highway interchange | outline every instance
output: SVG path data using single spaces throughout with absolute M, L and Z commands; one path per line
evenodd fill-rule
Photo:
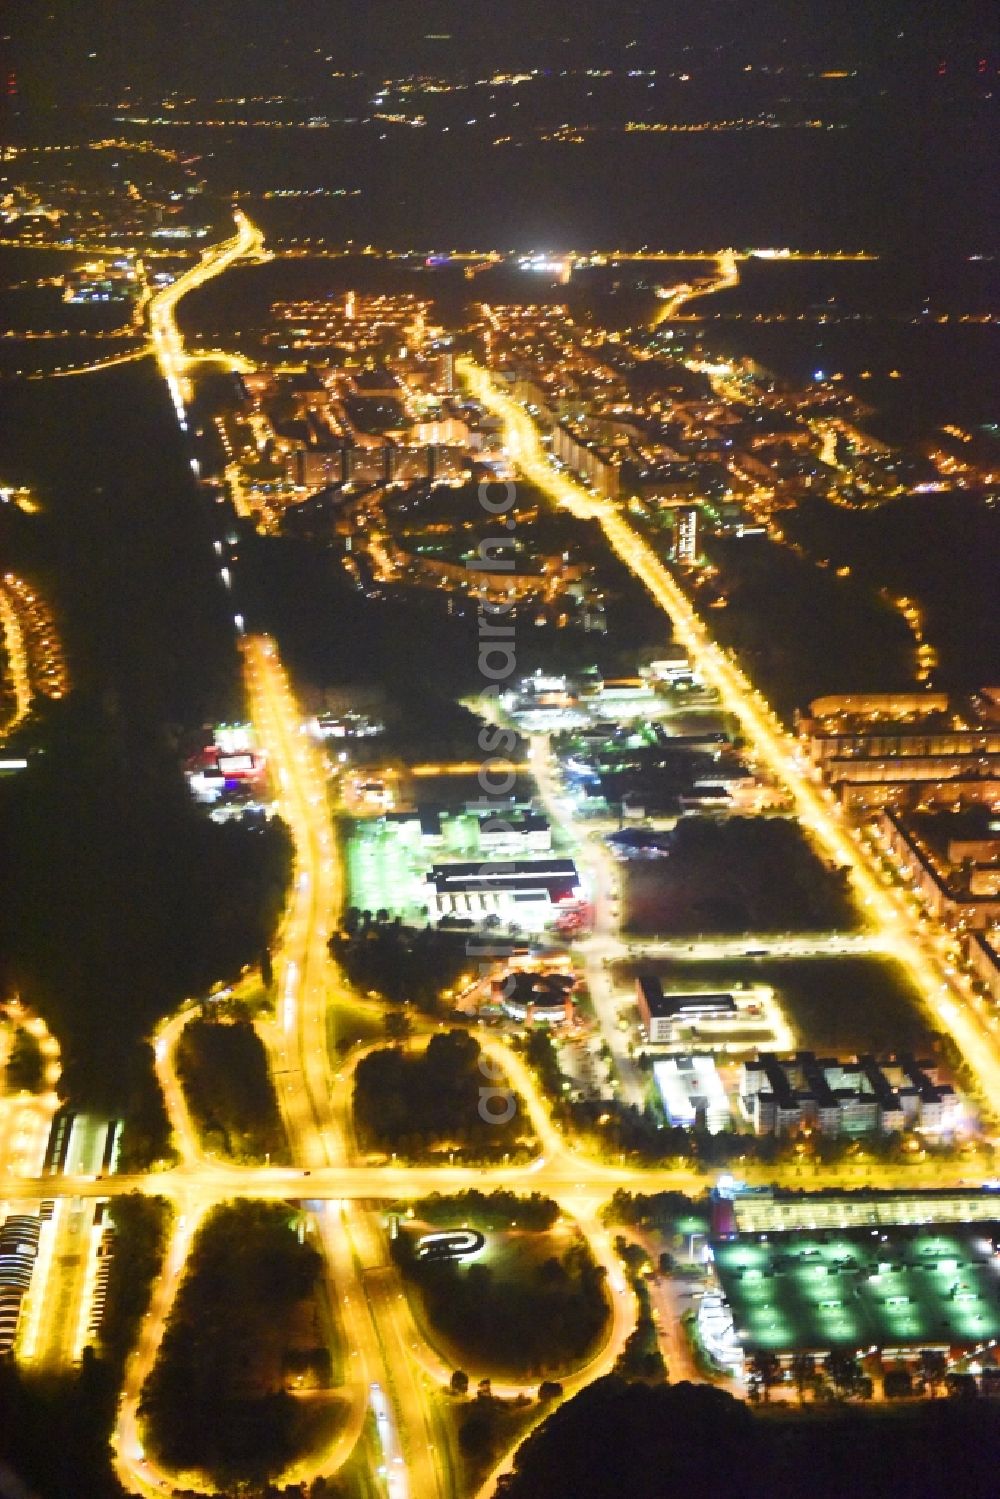
M 280 810 L 291 831 L 295 854 L 294 884 L 275 950 L 275 1014 L 261 1024 L 293 1163 L 245 1169 L 205 1155 L 171 1064 L 176 1039 L 196 1005 L 167 1020 L 154 1039 L 158 1073 L 181 1160 L 169 1171 L 97 1180 L 92 1172 L 52 1178 L 26 1174 L 11 1145 L 16 1126 L 0 1114 L 0 1200 L 10 1203 L 55 1199 L 64 1235 L 87 1232 L 79 1206 L 133 1190 L 168 1197 L 174 1209 L 166 1259 L 125 1374 L 113 1442 L 118 1475 L 129 1492 L 163 1496 L 181 1483 L 181 1476 L 158 1470 L 146 1451 L 138 1410 L 142 1386 L 152 1367 L 198 1226 L 213 1206 L 237 1196 L 296 1201 L 307 1212 L 311 1239 L 323 1253 L 329 1290 L 349 1351 L 344 1378 L 348 1412 L 330 1447 L 283 1475 L 289 1482 L 337 1471 L 364 1436 L 368 1411 L 373 1412 L 389 1499 L 450 1499 L 454 1491 L 433 1400 L 446 1372 L 435 1350 L 424 1345 L 387 1252 L 375 1205 L 474 1186 L 545 1192 L 578 1224 L 606 1273 L 611 1312 L 607 1340 L 589 1365 L 565 1383 L 570 1391 L 612 1369 L 635 1323 L 636 1303 L 597 1211 L 615 1188 L 705 1190 L 706 1178 L 695 1170 L 637 1169 L 584 1157 L 553 1122 L 532 1074 L 516 1054 L 494 1037 L 483 1042 L 519 1095 L 538 1143 L 535 1159 L 492 1168 L 372 1165 L 358 1158 L 348 1122 L 353 1053 L 333 1067 L 329 1044 L 346 990 L 325 946 L 343 903 L 342 870 L 334 838 L 325 768 L 309 739 L 274 641 L 245 633 L 237 620 L 250 715 L 269 760 Z M 907 966 L 937 1021 L 949 1030 L 988 1091 L 1000 1097 L 1000 1070 L 994 1038 L 978 1024 L 935 936 L 922 932 L 903 897 L 884 883 L 873 857 L 804 769 L 793 742 L 732 660 L 718 648 L 671 574 L 620 513 L 551 466 L 528 415 L 499 389 L 486 371 L 466 359 L 460 372 L 473 394 L 503 421 L 508 451 L 515 468 L 576 517 L 599 521 L 609 545 L 658 602 L 706 683 L 719 689 L 725 709 L 737 717 L 752 754 L 794 798 L 797 817 L 826 857 L 848 867 L 869 927 L 858 939 L 788 939 L 788 951 L 829 950 L 833 940 L 893 954 Z M 265 256 L 260 232 L 239 212 L 234 235 L 148 303 L 150 340 L 182 429 L 186 431 L 191 363 L 175 318 L 184 294 L 243 259 Z M 584 849 L 597 894 L 595 935 L 581 953 L 589 969 L 629 951 L 618 935 L 611 861 Z M 532 767 L 545 803 L 565 821 L 545 744 L 532 744 Z M 85 1286 L 70 1281 L 68 1319 L 74 1330 L 62 1339 L 62 1358 L 77 1357 Z M 877 1183 L 941 1184 L 930 1162 L 922 1183 L 919 1168 L 879 1168 Z M 39 1268 L 47 1307 L 61 1307 L 58 1255 Z M 684 944 L 684 957 L 721 957 L 726 943 Z M 843 1165 L 826 1173 L 815 1185 L 860 1184 Z M 619 1045 L 616 1055 L 626 1093 L 637 1085 Z M 38 1328 L 35 1341 L 60 1341 L 52 1325 Z M 642 951 L 671 951 L 674 944 L 646 941 Z M 495 1472 L 481 1489 L 482 1499 L 493 1491 Z

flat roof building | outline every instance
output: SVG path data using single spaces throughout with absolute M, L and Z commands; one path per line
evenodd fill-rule
M 714 1059 L 711 1055 L 689 1055 L 664 1058 L 653 1063 L 653 1073 L 669 1122 L 675 1126 L 704 1128 L 710 1133 L 719 1133 L 730 1125 L 731 1115 L 728 1098 Z
M 961 1221 L 966 1224 L 1000 1221 L 1000 1187 L 891 1190 L 873 1188 L 831 1189 L 811 1192 L 777 1187 L 748 1187 L 729 1178 L 720 1178 L 712 1194 L 712 1217 L 713 1235 L 849 1228 L 889 1228 Z
M 531 930 L 540 930 L 554 920 L 561 907 L 572 906 L 582 895 L 578 872 L 573 860 L 558 858 L 533 859 L 487 859 L 479 861 L 434 864 L 427 876 L 430 910 L 436 920 L 449 915 L 478 922 L 495 915 L 503 923 L 513 923 Z
M 665 992 L 658 977 L 646 975 L 638 977 L 636 983 L 636 999 L 640 1016 L 648 1041 L 655 1044 L 673 1041 L 681 1030 L 706 1019 L 721 1019 L 734 1017 L 737 1012 L 736 1001 L 731 993 L 711 992 L 691 993 Z
M 931 1226 L 746 1235 L 710 1241 L 714 1270 L 732 1319 L 733 1335 L 746 1354 L 768 1352 L 786 1358 L 802 1350 L 821 1356 L 835 1349 L 857 1355 L 876 1349 L 888 1357 L 914 1355 L 923 1348 L 974 1349 L 1000 1337 L 1000 1224 L 993 1222 L 973 1227 L 958 1222 Z
M 479 818 L 479 838 L 480 846 L 485 854 L 549 853 L 552 843 L 550 822 L 543 814 L 532 811 L 513 810 L 509 812 L 491 812 Z

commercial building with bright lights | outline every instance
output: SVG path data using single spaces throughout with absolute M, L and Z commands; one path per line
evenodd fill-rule
M 981 1225 L 949 1224 L 750 1235 L 714 1240 L 709 1244 L 714 1273 L 732 1321 L 731 1339 L 749 1356 L 763 1351 L 785 1359 L 799 1351 L 821 1356 L 836 1350 L 858 1355 L 877 1352 L 885 1356 L 906 1358 L 927 1347 L 957 1353 L 981 1350 L 1000 1337 L 1000 1225 L 995 1221 Z
M 267 761 L 257 744 L 252 728 L 247 724 L 217 725 L 212 742 L 189 761 L 186 772 L 190 790 L 197 801 L 212 808 L 211 817 L 218 821 L 242 817 L 246 812 L 268 813 L 272 810 L 267 792 Z
M 777 1187 L 750 1187 L 729 1177 L 722 1177 L 711 1194 L 711 1227 L 714 1236 L 820 1231 L 830 1229 L 881 1229 L 960 1222 L 969 1225 L 1000 1221 L 1000 1181 L 983 1187 L 901 1190 L 868 1188 L 803 1191 Z
M 729 1101 L 724 1084 L 713 1057 L 709 1055 L 671 1056 L 657 1061 L 653 1064 L 653 1073 L 670 1125 L 705 1128 L 710 1133 L 719 1133 L 729 1125 L 731 1118 Z
M 434 864 L 427 877 L 428 906 L 434 919 L 457 917 L 479 922 L 491 916 L 506 924 L 514 923 L 525 930 L 536 931 L 543 929 L 554 921 L 562 908 L 572 906 L 583 898 L 579 877 L 572 859 L 544 858 Z

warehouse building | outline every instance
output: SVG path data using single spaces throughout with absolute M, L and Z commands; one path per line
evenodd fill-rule
M 558 915 L 577 904 L 583 898 L 579 877 L 574 861 L 562 858 L 539 858 L 434 864 L 427 876 L 429 908 L 433 918 L 456 917 L 479 922 L 494 916 L 503 924 L 514 924 L 525 930 L 538 931 L 551 924 Z

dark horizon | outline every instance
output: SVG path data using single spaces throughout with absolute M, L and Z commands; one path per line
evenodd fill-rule
M 97 0 L 83 7 L 74 0 L 16 0 L 6 13 L 5 40 L 25 107 L 91 103 L 97 95 L 126 89 L 153 95 L 175 89 L 203 96 L 209 89 L 314 89 L 332 69 L 455 70 L 493 66 L 570 66 L 591 61 L 665 63 L 683 58 L 883 70 L 889 87 L 903 74 L 947 64 L 959 73 L 985 59 L 994 73 L 999 42 L 995 9 L 981 0 L 931 0 L 916 9 L 909 0 L 849 0 L 833 8 L 824 0 L 674 0 L 669 6 L 634 0 L 618 5 L 599 0 L 551 0 L 543 7 L 526 0 L 363 0 L 304 0 L 292 7 L 265 0 L 214 0 L 210 6 L 187 0 Z

